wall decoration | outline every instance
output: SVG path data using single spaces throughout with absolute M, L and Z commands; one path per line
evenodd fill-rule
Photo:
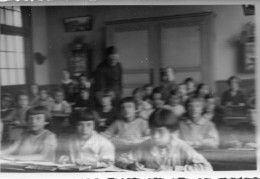
M 65 31 L 68 32 L 84 31 L 88 31 L 92 29 L 92 20 L 91 16 L 83 16 L 79 17 L 75 17 L 67 18 L 64 19 L 64 23 Z

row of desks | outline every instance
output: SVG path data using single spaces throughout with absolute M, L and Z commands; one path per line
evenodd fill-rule
M 234 149 L 205 149 L 203 150 L 198 150 L 199 154 L 200 153 L 212 164 L 214 171 L 225 171 L 246 170 L 256 170 L 257 167 L 256 162 L 256 150 Z M 123 172 L 128 171 L 112 166 L 108 168 L 98 169 L 86 169 L 78 167 L 74 167 L 70 165 L 59 165 L 55 163 L 33 162 L 15 162 L 5 161 L 1 160 L 1 171 L 4 172 L 108 172 L 106 171 L 115 172 Z

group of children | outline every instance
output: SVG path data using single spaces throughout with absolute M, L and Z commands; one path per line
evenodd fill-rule
M 50 97 L 47 90 L 43 88 L 39 89 L 37 85 L 33 85 L 31 89 L 32 94 L 30 98 L 24 92 L 19 95 L 16 109 L 11 109 L 12 96 L 7 94 L 2 96 L 1 115 L 1 120 L 3 124 L 3 140 L 14 140 L 13 144 L 0 152 L 3 159 L 16 160 L 43 161 L 52 161 L 62 163 L 70 163 L 90 166 L 95 168 L 106 167 L 114 164 L 118 167 L 137 171 L 149 168 L 156 170 L 172 170 L 185 171 L 212 170 L 211 166 L 207 160 L 194 149 L 199 148 L 217 148 L 219 144 L 219 136 L 215 124 L 220 125 L 222 121 L 218 114 L 216 106 L 216 96 L 212 94 L 207 84 L 201 84 L 197 86 L 193 78 L 188 78 L 181 84 L 175 84 L 173 68 L 166 68 L 163 75 L 161 87 L 155 87 L 148 85 L 134 90 L 132 96 L 121 99 L 120 103 L 116 102 L 114 92 L 108 89 L 93 93 L 91 89 L 91 84 L 84 75 L 80 76 L 80 82 L 71 81 L 69 71 L 64 70 L 61 88 L 55 91 L 54 99 Z M 223 105 L 245 105 L 244 98 L 236 82 L 237 77 L 229 78 L 230 90 L 225 93 L 229 98 L 223 101 Z M 62 132 L 53 127 L 54 122 L 59 129 L 68 128 L 72 129 L 62 153 L 58 151 L 58 141 Z M 14 130 L 17 136 L 10 136 Z M 58 116 L 63 113 L 62 121 Z

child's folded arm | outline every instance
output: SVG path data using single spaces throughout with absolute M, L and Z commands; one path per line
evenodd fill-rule
M 56 156 L 57 142 L 56 136 L 53 134 L 52 134 L 46 138 L 44 142 L 44 145 L 42 149 L 40 154 L 42 157 L 44 161 L 55 161 L 56 157 Z
M 217 148 L 219 144 L 219 135 L 217 130 L 213 124 L 212 126 L 208 133 L 206 138 L 202 140 L 201 141 L 201 147 L 204 147 Z
M 212 167 L 208 161 L 200 154 L 191 147 L 192 146 L 186 145 L 183 149 L 186 154 L 187 158 L 186 161 L 186 165 L 184 165 L 184 171 L 211 171 L 213 170 Z

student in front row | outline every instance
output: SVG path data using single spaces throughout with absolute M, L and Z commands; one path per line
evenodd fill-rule
M 28 126 L 28 130 L 23 133 L 13 145 L 2 151 L 1 157 L 5 159 L 11 160 L 34 161 L 55 161 L 55 154 L 57 145 L 56 136 L 51 132 L 45 129 L 45 127 L 48 123 L 48 109 L 42 106 L 37 106 L 28 110 L 26 114 L 26 121 Z
M 74 116 L 76 121 L 77 121 L 76 128 L 77 133 L 70 138 L 68 142 L 68 151 L 65 152 L 69 153 L 60 157 L 58 163 L 71 163 L 79 165 L 83 165 L 90 166 L 94 168 L 107 167 L 113 164 L 115 159 L 115 149 L 113 145 L 109 140 L 102 136 L 98 134 L 95 130 L 95 123 L 97 122 L 98 116 L 95 111 L 87 109 L 80 111 Z
M 149 119 L 149 126 L 151 129 L 151 138 L 145 141 L 135 148 L 135 149 L 128 153 L 123 154 L 119 156 L 116 162 L 116 166 L 127 169 L 138 171 L 148 168 L 156 170 L 193 171 L 210 171 L 213 169 L 209 163 L 203 156 L 198 153 L 190 146 L 183 141 L 179 139 L 177 134 L 178 126 L 178 121 L 177 117 L 173 113 L 173 112 L 167 109 L 156 109 L 151 115 Z
M 186 107 L 187 112 L 180 122 L 179 132 L 180 136 L 180 138 L 188 143 L 192 146 L 196 148 L 217 148 L 219 144 L 219 137 L 218 132 L 215 126 L 207 117 L 203 116 L 204 102 L 204 100 L 200 98 L 196 97 L 191 97 L 187 102 Z
M 113 142 L 116 146 L 117 148 L 125 145 L 130 145 L 139 143 L 143 141 L 148 134 L 149 136 L 149 130 L 147 122 L 143 119 L 136 116 L 136 106 L 133 98 L 131 97 L 127 97 L 122 100 L 121 105 L 121 112 L 122 118 L 118 120 L 115 121 L 103 134 L 106 138 L 111 138 Z

